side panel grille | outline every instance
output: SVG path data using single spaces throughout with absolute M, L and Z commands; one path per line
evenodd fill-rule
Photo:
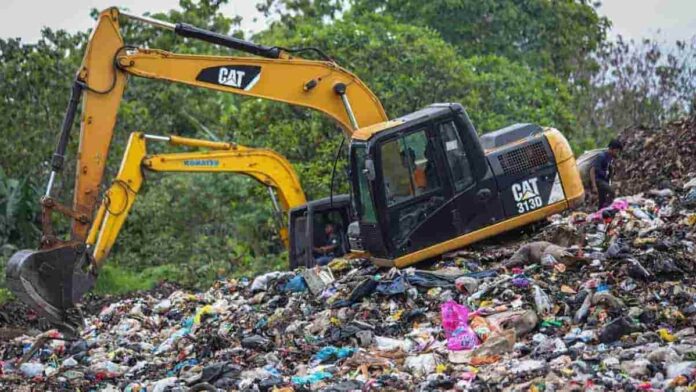
M 532 171 L 537 168 L 547 165 L 550 161 L 551 158 L 547 154 L 542 141 L 531 143 L 504 153 L 498 156 L 499 162 L 505 174 L 518 174 Z

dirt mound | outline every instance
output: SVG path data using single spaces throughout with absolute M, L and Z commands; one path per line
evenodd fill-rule
M 626 129 L 619 137 L 624 144 L 624 148 L 621 158 L 617 161 L 614 181 L 620 194 L 628 195 L 655 189 L 668 188 L 675 189 L 680 188 L 688 180 L 696 176 L 696 116 L 692 116 L 669 123 L 661 129 Z

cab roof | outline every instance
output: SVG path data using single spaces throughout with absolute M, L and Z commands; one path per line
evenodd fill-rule
M 354 140 L 366 141 L 370 139 L 375 135 L 391 129 L 403 124 L 415 122 L 423 122 L 433 118 L 437 118 L 451 113 L 454 106 L 459 106 L 459 104 L 440 103 L 436 103 L 419 110 L 389 121 L 382 122 L 358 129 L 351 135 Z

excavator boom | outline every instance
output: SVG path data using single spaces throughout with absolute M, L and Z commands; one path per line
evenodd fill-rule
M 43 235 L 39 251 L 20 251 L 10 259 L 6 273 L 9 285 L 22 301 L 41 311 L 55 323 L 75 328 L 77 323 L 70 319 L 76 302 L 94 283 L 98 267 L 94 257 L 103 258 L 118 233 L 117 225 L 109 226 L 114 231 L 94 240 L 103 254 L 93 256 L 85 246 L 90 229 L 103 226 L 109 216 L 108 211 L 94 215 L 100 199 L 100 188 L 119 107 L 126 85 L 128 75 L 179 83 L 223 92 L 267 99 L 318 110 L 335 120 L 348 137 L 359 127 L 385 121 L 387 117 L 377 97 L 354 75 L 328 59 L 317 61 L 292 58 L 287 50 L 259 45 L 185 24 L 175 24 L 122 13 L 115 7 L 100 13 L 73 85 L 71 97 L 63 122 L 59 141 L 52 160 L 52 169 L 42 204 Z M 177 54 L 154 49 L 133 48 L 126 45 L 120 33 L 119 16 L 125 16 L 157 27 L 174 31 L 177 35 L 197 39 L 249 53 L 255 57 L 214 56 Z M 63 205 L 51 197 L 54 179 L 62 169 L 71 130 L 81 100 L 82 106 L 75 186 L 72 207 Z M 66 241 L 54 235 L 51 225 L 52 212 L 58 212 L 72 219 L 70 239 Z M 130 194 L 138 185 L 135 176 L 132 183 L 115 183 L 112 193 Z M 139 171 L 139 162 L 134 162 L 127 172 Z M 134 154 L 139 147 L 134 143 L 128 147 Z M 119 208 L 129 208 L 130 198 Z

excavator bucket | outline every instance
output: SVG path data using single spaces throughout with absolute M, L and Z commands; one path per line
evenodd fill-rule
M 68 243 L 52 249 L 44 250 L 23 250 L 16 253 L 11 257 L 6 268 L 6 275 L 7 285 L 20 300 L 39 312 L 65 333 L 75 333 L 82 323 L 82 318 L 76 306 L 85 292 L 92 288 L 96 279 L 96 274 L 91 271 L 88 253 L 83 243 Z

